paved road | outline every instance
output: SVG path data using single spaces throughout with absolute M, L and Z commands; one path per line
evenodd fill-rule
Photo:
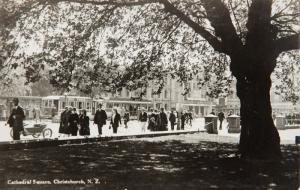
M 294 144 L 295 142 L 295 136 L 299 136 L 300 134 L 300 129 L 290 129 L 286 130 L 279 130 L 279 132 L 281 139 L 281 143 L 284 144 Z M 141 132 L 141 128 L 138 121 L 131 121 L 128 123 L 129 127 L 130 128 L 126 129 L 125 130 L 124 126 L 121 126 L 118 131 L 119 135 L 123 135 L 140 134 Z M 219 130 L 217 135 L 207 135 L 210 139 L 218 141 L 219 136 L 220 137 L 230 137 L 234 138 L 236 142 L 238 142 L 239 136 L 239 134 L 229 134 L 226 127 L 223 127 L 223 130 Z M 9 134 L 10 130 L 9 126 L 5 126 L 5 122 L 0 122 L 0 141 L 8 141 L 12 140 Z M 194 120 L 193 119 L 192 126 L 187 127 L 186 130 L 205 130 L 204 127 L 204 119 L 202 118 L 198 118 Z M 50 121 L 44 120 L 46 121 L 41 121 L 46 124 L 47 124 L 47 126 L 53 130 L 53 134 L 52 138 L 56 138 L 59 136 L 58 132 L 58 128 L 59 124 L 57 123 L 53 123 Z M 109 122 L 107 125 L 103 127 L 103 133 L 105 136 L 109 136 L 113 135 L 112 133 L 112 129 L 109 129 Z M 91 131 L 91 137 L 96 136 L 98 135 L 97 126 L 92 124 L 91 125 L 90 127 Z M 32 121 L 25 121 L 25 123 L 28 123 L 30 127 L 31 126 L 35 123 Z M 33 139 L 33 137 L 31 136 L 27 136 L 25 137 L 23 136 L 20 138 L 25 139 Z M 227 124 L 226 119 L 223 124 L 223 126 L 227 126 Z M 61 137 L 61 139 L 65 138 L 66 137 Z M 76 137 L 79 138 L 81 137 Z

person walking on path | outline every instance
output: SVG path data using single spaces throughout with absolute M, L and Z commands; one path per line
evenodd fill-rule
M 149 114 L 148 127 L 149 130 L 151 131 L 155 131 L 156 129 L 156 127 L 157 115 L 153 109 L 151 109 L 151 114 Z
M 171 130 L 173 131 L 174 130 L 174 126 L 176 121 L 176 117 L 173 110 L 172 110 L 170 114 L 169 119 L 171 126 Z
M 25 114 L 23 109 L 20 105 L 19 107 L 19 102 L 18 98 L 14 98 L 13 100 L 14 106 L 10 115 L 7 122 L 12 129 L 13 131 L 13 140 L 20 140 L 20 132 L 23 131 L 24 131 L 23 121 L 25 118 Z
M 113 112 L 111 119 L 110 128 L 112 127 L 113 129 L 113 133 L 116 134 L 117 134 L 117 130 L 119 126 L 120 123 L 121 125 L 121 117 L 119 113 L 118 114 L 116 107 L 115 109 L 114 107 Z
M 59 133 L 60 133 L 59 138 L 61 134 L 69 134 L 68 129 L 69 123 L 69 119 L 70 113 L 68 107 L 65 107 L 65 110 L 61 113 L 60 118 Z
M 184 130 L 186 119 L 186 113 L 184 109 L 183 112 L 181 114 L 181 130 Z
M 161 127 L 159 127 L 161 131 L 167 131 L 168 129 L 167 130 L 168 122 L 168 121 L 166 113 L 164 112 L 164 108 L 161 108 L 161 111 L 159 115 L 160 120 L 160 124 L 159 126 Z
M 72 136 L 77 136 L 78 131 L 79 117 L 76 111 L 76 108 L 73 108 L 71 115 L 70 113 L 69 122 L 69 129 Z
M 105 110 L 102 109 L 102 104 L 100 104 L 99 103 L 98 108 L 95 114 L 94 119 L 94 124 L 96 124 L 98 128 L 98 132 L 99 136 L 102 135 L 102 129 L 103 125 L 106 125 L 107 115 L 105 111 Z
M 222 130 L 222 123 L 225 117 L 223 112 L 221 111 L 220 113 L 219 111 L 218 118 L 220 122 L 219 130 Z
M 145 113 L 145 109 L 143 107 L 142 110 L 139 116 L 139 121 L 141 122 L 141 126 L 142 132 L 146 132 L 147 116 L 148 118 L 146 111 Z
M 125 128 L 126 130 L 128 127 L 127 123 L 128 123 L 130 119 L 130 115 L 128 111 L 126 110 L 124 114 L 124 118 L 123 116 Z
M 87 114 L 86 110 L 82 110 L 82 113 L 79 118 L 80 129 L 79 132 L 80 136 L 86 136 L 86 137 L 90 135 L 89 121 L 89 117 L 85 114 Z

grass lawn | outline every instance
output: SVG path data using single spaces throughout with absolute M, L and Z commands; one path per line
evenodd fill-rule
M 283 159 L 279 162 L 243 161 L 236 156 L 237 147 L 236 143 L 222 142 L 211 142 L 198 140 L 188 141 L 186 135 L 170 137 L 108 142 L 97 144 L 76 145 L 26 150 L 18 150 L 1 152 L 0 159 L 0 189 L 129 189 L 138 189 L 143 190 L 150 189 L 177 190 L 188 189 L 288 189 L 294 190 L 298 188 L 299 180 L 299 160 L 298 147 L 294 145 L 282 146 Z M 8 180 L 25 180 L 50 181 L 52 184 L 55 179 L 62 180 L 83 180 L 87 185 L 7 185 Z M 189 135 L 197 140 L 197 134 Z M 88 184 L 88 180 L 92 180 L 92 184 Z

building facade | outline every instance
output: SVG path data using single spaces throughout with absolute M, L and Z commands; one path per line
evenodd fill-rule
M 187 95 L 183 95 L 184 91 L 184 87 L 178 82 L 170 77 L 165 80 L 165 86 L 162 90 L 160 94 L 154 94 L 155 90 L 154 84 L 149 85 L 144 96 L 140 97 L 140 90 L 130 91 L 125 88 L 113 95 L 107 95 L 109 99 L 130 101 L 135 100 L 147 102 L 147 109 L 150 110 L 151 108 L 156 109 L 164 108 L 165 110 L 170 111 L 171 109 L 175 109 L 178 111 L 182 111 L 184 110 L 191 111 L 197 116 L 202 116 L 206 115 L 211 112 L 215 105 L 215 100 L 207 97 L 206 94 L 206 89 L 199 86 L 196 81 L 192 81 L 189 83 L 191 90 Z

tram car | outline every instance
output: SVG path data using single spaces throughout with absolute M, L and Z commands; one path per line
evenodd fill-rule
M 94 114 L 99 104 L 103 104 L 103 100 L 101 99 L 93 99 L 89 97 L 73 96 L 47 96 L 42 98 L 42 104 L 41 109 L 43 114 L 48 116 L 52 118 L 57 115 L 61 115 L 60 114 L 65 108 L 66 107 L 73 107 L 77 109 L 78 111 L 81 110 L 85 109 L 89 114 Z
M 149 101 L 141 101 L 121 99 L 93 99 L 89 97 L 75 96 L 47 96 L 42 98 L 42 104 L 41 108 L 43 115 L 47 115 L 47 117 L 52 118 L 56 117 L 55 122 L 58 122 L 60 114 L 66 107 L 74 107 L 79 111 L 84 109 L 87 111 L 87 115 L 92 119 L 97 109 L 99 104 L 102 104 L 109 118 L 112 114 L 112 108 L 117 107 L 119 112 L 122 117 L 127 110 L 134 119 L 137 116 L 139 111 L 139 108 L 144 107 L 147 111 L 151 107 L 153 103 Z

